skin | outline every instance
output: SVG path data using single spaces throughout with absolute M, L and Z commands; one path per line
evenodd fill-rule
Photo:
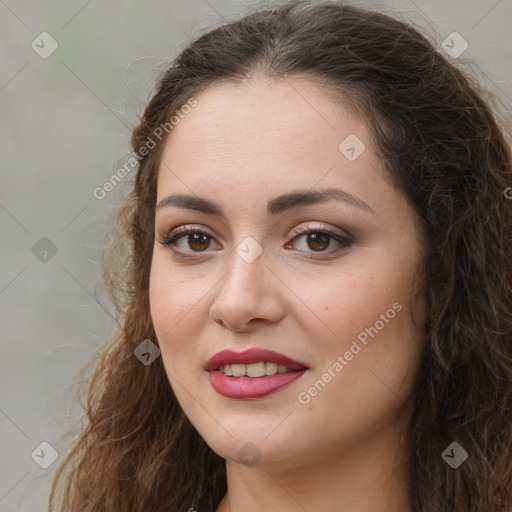
M 423 249 L 417 239 L 414 210 L 386 177 L 364 120 L 346 108 L 336 106 L 322 87 L 302 77 L 278 81 L 256 76 L 243 85 L 215 83 L 196 97 L 198 105 L 173 129 L 165 143 L 158 175 L 157 205 L 166 195 L 193 194 L 219 203 L 227 218 L 172 206 L 156 209 L 155 241 L 150 280 L 151 313 L 169 383 L 186 415 L 211 448 L 227 461 L 228 491 L 216 511 L 223 512 L 341 510 L 345 512 L 409 511 L 407 454 L 402 435 L 411 411 L 411 391 L 417 374 L 424 334 L 414 326 L 424 326 L 425 314 L 424 287 L 417 276 Z M 249 400 L 225 398 L 213 390 L 203 364 L 222 348 L 240 351 L 253 347 L 268 348 L 309 365 L 309 370 L 295 382 L 265 397 Z M 338 187 L 364 201 L 374 212 L 336 201 L 297 207 L 280 215 L 267 214 L 267 201 L 293 190 Z M 333 371 L 333 364 L 348 351 L 360 332 L 374 325 L 396 302 L 403 307 L 367 343 L 340 371 Z M 159 243 L 176 227 L 185 225 L 204 231 L 210 236 L 198 242 L 184 235 L 174 247 L 194 256 L 188 260 L 176 257 L 170 247 Z M 308 223 L 319 229 L 332 228 L 341 235 L 351 234 L 353 243 L 345 246 L 329 238 L 316 242 L 293 229 Z M 355 134 L 367 147 L 355 161 L 349 161 L 337 147 L 350 134 Z M 235 251 L 246 237 L 253 237 L 264 251 L 250 264 Z M 331 367 L 331 380 L 306 404 L 297 400 Z M 240 450 L 254 454 L 251 464 L 240 460 Z

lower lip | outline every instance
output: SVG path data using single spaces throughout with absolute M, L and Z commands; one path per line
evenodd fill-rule
M 287 385 L 299 378 L 305 373 L 306 369 L 270 376 L 260 377 L 229 377 L 217 370 L 210 371 L 209 376 L 210 382 L 215 391 L 224 396 L 230 398 L 246 399 L 253 398 L 260 398 L 270 394 Z

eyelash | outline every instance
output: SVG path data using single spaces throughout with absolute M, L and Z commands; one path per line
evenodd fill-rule
M 354 242 L 350 238 L 342 236 L 329 228 L 319 228 L 308 225 L 303 225 L 295 230 L 292 241 L 301 236 L 314 233 L 327 235 L 341 244 L 340 248 L 336 250 L 327 252 L 323 251 L 313 251 L 312 254 L 322 255 L 325 254 L 331 255 L 336 254 L 349 247 Z M 160 244 L 171 247 L 170 248 L 178 258 L 195 258 L 194 253 L 201 255 L 208 251 L 195 251 L 191 254 L 174 248 L 178 240 L 186 235 L 195 234 L 205 235 L 210 238 L 214 238 L 203 230 L 191 228 L 187 226 L 182 226 L 173 231 L 169 236 L 163 236 L 163 240 L 158 240 Z M 312 259 L 317 259 L 317 256 L 308 256 Z

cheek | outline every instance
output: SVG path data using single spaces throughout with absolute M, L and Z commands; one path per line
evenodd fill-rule
M 180 323 L 192 324 L 188 317 L 196 315 L 201 306 L 201 299 L 207 291 L 207 287 L 201 288 L 201 279 L 194 279 L 194 276 L 184 276 L 182 272 L 174 270 L 166 250 L 160 249 L 154 251 L 149 282 L 149 293 L 151 313 L 157 331 L 166 328 L 165 332 L 172 328 L 181 328 Z
M 357 286 L 349 299 L 342 293 L 336 297 L 338 306 L 324 308 L 324 319 L 336 336 L 328 335 L 322 341 L 322 355 L 312 374 L 299 391 L 303 393 L 297 397 L 300 404 L 298 410 L 306 417 L 309 431 L 323 431 L 326 439 L 362 439 L 379 429 L 396 421 L 413 388 L 420 361 L 421 340 L 415 339 L 414 329 L 410 320 L 409 296 L 404 290 L 401 295 L 394 290 L 390 292 L 384 285 L 380 290 L 375 282 L 372 286 Z
M 198 339 L 197 332 L 199 324 L 198 316 L 201 305 L 198 301 L 197 292 L 190 284 L 181 282 L 169 269 L 169 265 L 164 257 L 157 255 L 153 257 L 149 287 L 149 293 L 151 317 L 157 338 L 162 360 L 169 383 L 179 403 L 184 410 L 189 410 L 194 401 L 188 390 L 196 390 L 198 386 L 198 378 L 201 372 L 191 372 L 189 367 L 201 365 L 198 348 L 194 343 L 194 339 Z
M 191 352 L 194 348 L 193 340 L 198 338 L 194 335 L 200 328 L 201 323 L 199 316 L 204 314 L 204 305 L 200 299 L 204 295 L 199 286 L 192 283 L 188 280 L 184 280 L 173 273 L 167 260 L 163 255 L 156 254 L 153 259 L 151 270 L 149 286 L 149 295 L 151 316 L 166 368 L 179 368 L 181 359 Z
M 338 276 L 332 275 L 323 283 L 317 282 L 317 287 L 312 287 L 310 282 L 305 281 L 304 286 L 310 289 L 304 301 L 316 315 L 317 321 L 324 326 L 323 331 L 327 340 L 332 339 L 335 346 L 341 340 L 347 341 L 354 338 L 363 333 L 360 338 L 364 342 L 364 333 L 377 322 L 377 328 L 379 332 L 388 331 L 403 320 L 405 308 L 405 303 L 409 298 L 405 280 L 401 282 L 399 277 L 395 281 L 393 275 L 387 274 L 382 266 L 378 271 L 373 270 L 369 264 L 360 269 L 352 268 L 350 274 L 340 271 Z
M 414 276 L 416 267 L 411 259 L 407 259 L 380 258 L 378 262 L 369 258 L 356 265 L 352 265 L 350 274 L 330 281 L 327 287 L 310 297 L 326 334 L 322 338 L 321 345 L 314 344 L 324 352 L 321 357 L 315 357 L 318 362 L 315 372 L 316 379 L 329 370 L 338 376 L 331 380 L 341 386 L 350 386 L 354 393 L 353 398 L 359 400 L 364 395 L 370 397 L 388 385 L 395 391 L 405 394 L 417 371 L 422 344 L 422 333 L 417 331 L 412 315 L 421 326 L 424 313 L 420 303 L 417 311 L 411 311 L 411 305 Z M 338 387 L 329 383 L 328 387 Z M 340 363 L 338 356 L 344 358 Z

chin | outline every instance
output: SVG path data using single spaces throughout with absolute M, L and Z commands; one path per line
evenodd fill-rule
M 266 465 L 279 462 L 289 458 L 296 444 L 289 441 L 294 438 L 284 431 L 278 435 L 274 431 L 269 437 L 269 432 L 272 432 L 267 423 L 262 422 L 261 426 L 245 417 L 239 417 L 235 422 L 229 421 L 229 429 L 224 430 L 219 424 L 215 430 L 198 430 L 212 450 L 224 459 L 249 466 L 260 465 Z M 248 428 L 248 421 L 251 426 Z

